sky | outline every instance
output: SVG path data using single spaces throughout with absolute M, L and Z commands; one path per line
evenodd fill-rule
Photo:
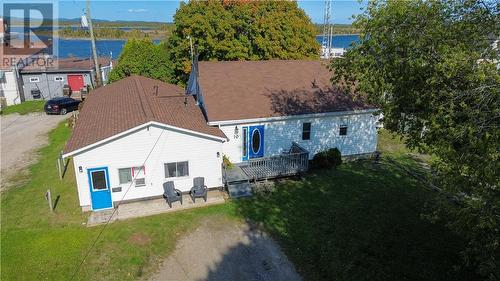
M 152 0 L 154 1 L 126 0 L 91 0 L 91 16 L 96 19 L 119 20 L 172 22 L 174 15 L 181 1 L 174 0 L 166 1 Z M 360 9 L 366 6 L 366 0 L 361 3 L 356 0 L 333 0 L 332 5 L 333 23 L 347 24 L 352 22 L 352 15 L 360 13 Z M 59 18 L 80 18 L 86 5 L 86 1 L 78 0 L 58 0 L 58 7 Z M 299 0 L 298 3 L 300 8 L 304 9 L 314 23 L 322 23 L 325 3 L 324 0 Z M 19 2 L 23 0 L 5 0 L 4 2 Z M 35 3 L 41 1 L 51 1 L 49 0 L 33 0 L 29 2 Z M 0 11 L 3 15 L 2 7 Z

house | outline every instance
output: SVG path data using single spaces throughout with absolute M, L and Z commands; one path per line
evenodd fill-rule
M 210 188 L 222 185 L 221 165 L 222 161 L 222 144 L 226 139 L 221 130 L 207 124 L 193 97 L 185 97 L 183 88 L 140 76 L 132 76 L 94 90 L 87 98 L 71 137 L 65 147 L 63 157 L 72 156 L 74 165 L 80 203 L 83 210 L 99 210 L 113 207 L 113 202 L 154 197 L 163 194 L 162 184 L 167 180 L 174 180 L 176 187 L 182 191 L 189 191 L 192 186 L 192 178 L 198 176 L 205 177 L 205 184 Z
M 68 58 L 66 59 L 57 59 L 50 65 L 43 65 L 39 66 L 35 64 L 28 65 L 20 69 L 20 73 L 24 95 L 22 100 L 47 99 L 63 96 L 63 86 L 69 85 L 71 91 L 79 93 L 81 89 L 88 87 L 92 88 L 96 85 L 95 70 L 93 60 L 86 58 Z M 111 59 L 100 57 L 98 61 L 101 68 L 101 74 L 105 84 L 109 73 L 112 69 L 113 63 Z
M 336 89 L 330 81 L 331 75 L 322 61 L 293 60 L 264 61 L 199 62 L 199 66 L 194 68 L 199 73 L 190 77 L 188 91 L 195 95 L 200 102 L 210 126 L 216 126 L 224 132 L 228 139 L 223 145 L 223 153 L 234 163 L 240 163 L 253 158 L 282 154 L 295 142 L 308 151 L 310 159 L 320 151 L 330 148 L 337 147 L 343 155 L 359 155 L 372 153 L 376 150 L 377 142 L 376 122 L 378 121 L 377 109 L 359 100 L 355 100 Z
M 375 152 L 377 143 L 376 116 L 377 110 L 372 106 L 343 94 L 330 84 L 330 73 L 321 61 L 238 61 L 232 62 L 203 62 L 195 63 L 186 91 L 177 86 L 138 76 L 132 76 L 97 89 L 89 96 L 61 157 L 73 157 L 80 203 L 83 210 L 100 210 L 110 208 L 118 201 L 136 200 L 161 196 L 163 182 L 174 181 L 176 187 L 183 192 L 189 192 L 194 177 L 204 177 L 206 185 L 210 188 L 219 187 L 226 183 L 231 187 L 226 170 L 222 166 L 224 156 L 235 164 L 245 183 L 249 183 L 251 171 L 268 171 L 277 175 L 287 175 L 282 171 L 299 171 L 315 153 L 329 148 L 338 147 L 343 155 L 366 155 Z M 258 173 L 253 173 L 253 180 L 258 179 Z
M 22 99 L 22 89 L 20 86 L 20 79 L 19 69 L 22 65 L 30 62 L 36 59 L 36 57 L 41 56 L 46 46 L 37 42 L 39 44 L 33 44 L 28 48 L 15 48 L 10 45 L 10 34 L 6 33 L 7 29 L 2 17 L 0 19 L 0 56 L 1 60 L 0 65 L 0 104 L 2 107 L 21 103 Z

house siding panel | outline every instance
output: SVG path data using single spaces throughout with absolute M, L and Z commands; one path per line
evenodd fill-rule
M 4 72 L 3 75 L 0 75 L 0 96 L 5 98 L 7 106 L 21 103 L 21 101 L 17 84 L 17 80 L 16 73 L 12 70 L 0 70 Z
M 122 187 L 122 192 L 112 192 L 112 200 L 115 201 L 136 199 L 162 195 L 163 191 L 162 185 L 165 181 L 173 180 L 177 189 L 186 192 L 190 190 L 194 177 L 205 177 L 205 184 L 210 188 L 222 186 L 222 173 L 221 168 L 222 156 L 217 157 L 217 152 L 222 152 L 222 142 L 200 136 L 154 126 L 150 126 L 149 129 L 143 129 L 79 154 L 73 157 L 80 201 L 80 206 L 85 207 L 90 205 L 90 193 L 86 169 L 107 166 L 109 170 L 109 177 L 111 188 Z M 123 185 L 119 184 L 118 168 L 123 168 L 141 166 L 151 151 L 151 153 L 145 164 L 145 172 L 146 186 L 138 187 L 132 185 L 127 193 L 126 192 L 130 184 Z M 189 161 L 189 176 L 184 178 L 164 179 L 164 163 L 180 161 Z M 83 171 L 79 172 L 80 165 Z M 154 144 L 158 140 L 156 147 Z
M 31 90 L 39 89 L 41 91 L 42 97 L 41 99 L 49 99 L 57 97 L 63 96 L 63 86 L 68 83 L 68 75 L 82 75 L 84 80 L 84 85 L 88 85 L 92 86 L 91 76 L 91 72 L 73 72 L 69 73 L 65 72 L 59 72 L 57 73 L 22 73 L 21 75 L 23 82 L 24 92 L 24 96 L 26 101 L 33 100 L 33 96 L 31 94 Z M 39 78 L 39 82 L 30 82 L 30 77 L 35 77 Z M 55 77 L 63 77 L 63 81 L 55 81 Z
M 296 142 L 310 152 L 309 156 L 310 160 L 317 152 L 330 148 L 337 147 L 341 151 L 342 155 L 354 155 L 375 152 L 377 145 L 377 134 L 376 125 L 377 117 L 368 112 L 363 114 L 359 114 L 340 116 L 331 116 L 307 118 L 300 118 L 276 121 L 271 121 L 256 123 L 244 123 L 236 125 L 221 125 L 220 129 L 225 133 L 229 140 L 223 144 L 223 153 L 234 163 L 238 163 L 242 162 L 242 127 L 252 125 L 265 125 L 265 138 L 264 142 L 265 150 L 264 156 L 270 156 L 279 154 L 290 148 L 292 142 Z M 305 122 L 311 122 L 311 135 L 310 140 L 302 140 L 302 124 Z M 339 136 L 339 127 L 344 124 L 348 126 L 348 132 L 346 136 Z M 235 136 L 235 126 L 238 126 L 238 137 Z

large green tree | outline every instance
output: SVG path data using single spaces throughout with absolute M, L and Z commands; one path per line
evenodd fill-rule
M 190 37 L 194 46 L 198 45 L 199 60 L 252 60 L 318 58 L 319 46 L 315 39 L 316 31 L 315 27 L 303 10 L 298 7 L 295 1 L 211 1 L 192 1 L 181 4 L 174 17 L 175 29 L 168 42 L 176 77 L 180 82 L 185 81 L 190 70 L 190 56 L 191 52 Z
M 130 39 L 126 43 L 115 67 L 110 74 L 109 78 L 110 82 L 116 81 L 133 74 L 140 75 L 167 82 L 170 82 L 173 76 L 172 71 L 172 64 L 170 61 L 165 45 L 165 43 L 155 44 L 149 39 Z
M 469 243 L 463 253 L 467 263 L 477 267 L 479 273 L 492 280 L 500 280 L 500 223 L 499 152 L 500 96 L 499 51 L 494 42 L 500 38 L 499 4 L 495 1 L 481 0 L 402 0 L 398 1 L 370 1 L 366 11 L 356 19 L 355 26 L 363 32 L 360 42 L 347 52 L 344 58 L 332 60 L 333 80 L 344 83 L 346 91 L 353 91 L 368 98 L 383 109 L 385 127 L 404 136 L 408 145 L 433 154 L 436 158 L 433 165 L 439 187 L 443 188 L 443 200 L 435 204 L 432 214 L 447 220 L 450 227 L 466 238 Z

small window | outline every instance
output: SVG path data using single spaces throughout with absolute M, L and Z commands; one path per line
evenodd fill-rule
M 339 129 L 339 135 L 343 136 L 347 135 L 347 131 L 348 129 L 347 125 L 341 125 Z
M 119 182 L 121 185 L 125 184 L 129 184 L 133 181 L 135 182 L 135 186 L 145 186 L 145 168 L 142 166 L 138 167 L 124 168 L 118 169 L 119 175 Z
M 246 157 L 248 152 L 247 151 L 247 147 L 248 129 L 249 128 L 245 127 L 243 129 L 242 148 L 243 146 L 243 157 Z
M 305 123 L 303 123 L 302 140 L 310 140 L 311 128 L 311 123 L 309 122 Z
M 61 76 L 56 76 L 58 77 L 54 77 L 54 81 L 64 81 L 64 78 Z
M 189 162 L 186 161 L 182 162 L 176 162 L 168 163 L 164 164 L 165 174 L 165 178 L 180 177 L 190 176 L 189 175 L 189 168 L 188 163 Z
M 132 182 L 132 168 L 124 168 L 118 170 L 119 172 L 119 183 L 122 184 L 126 184 Z
M 258 129 L 254 129 L 252 133 L 252 150 L 254 154 L 258 154 L 260 150 L 261 143 L 261 139 L 260 130 Z
M 30 77 L 29 80 L 31 83 L 35 83 L 40 81 L 39 78 L 40 77 Z
M 92 186 L 93 190 L 105 190 L 108 188 L 106 179 L 106 175 L 104 170 L 99 170 L 101 171 L 95 171 L 91 172 L 92 182 Z

